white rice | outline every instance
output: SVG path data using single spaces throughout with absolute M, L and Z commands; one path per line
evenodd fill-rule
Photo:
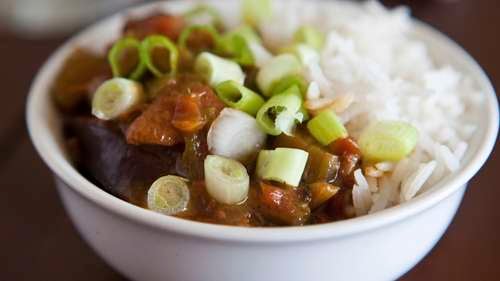
M 451 66 L 437 64 L 430 55 L 426 44 L 412 37 L 412 21 L 406 8 L 388 10 L 376 1 L 369 1 L 359 5 L 340 1 L 323 2 L 319 6 L 312 1 L 291 0 L 274 2 L 279 13 L 260 27 L 265 43 L 272 48 L 289 44 L 294 31 L 303 24 L 312 24 L 327 33 L 326 44 L 320 55 L 320 61 L 310 60 L 305 67 L 304 73 L 311 84 L 307 95 L 308 99 L 330 98 L 334 99 L 348 94 L 354 96 L 354 100 L 340 115 L 351 136 L 356 139 L 362 130 L 372 122 L 380 120 L 405 120 L 418 128 L 420 137 L 415 150 L 408 158 L 396 163 L 379 163 L 374 166 L 370 176 L 357 169 L 355 173 L 356 183 L 353 188 L 353 201 L 357 215 L 375 212 L 411 199 L 434 185 L 451 173 L 459 169 L 461 160 L 467 151 L 468 142 L 476 130 L 475 112 L 482 101 L 482 96 L 472 81 Z

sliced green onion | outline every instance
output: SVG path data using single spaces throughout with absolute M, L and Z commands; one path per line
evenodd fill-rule
M 108 54 L 108 60 L 111 67 L 112 71 L 114 77 L 127 77 L 134 80 L 138 80 L 145 73 L 146 69 L 145 63 L 140 57 L 140 43 L 137 39 L 130 37 L 126 37 L 119 40 L 113 45 Z M 128 68 L 123 65 L 122 59 L 129 54 L 126 53 L 132 49 L 137 53 L 137 62 L 135 66 L 131 70 L 127 71 L 122 68 Z
M 266 96 L 270 96 L 273 91 L 273 87 L 281 80 L 287 76 L 300 73 L 301 69 L 301 65 L 297 58 L 292 55 L 288 54 L 282 54 L 271 59 L 264 65 L 262 67 L 258 73 L 256 78 L 257 84 L 262 92 Z
M 274 150 L 263 150 L 259 153 L 256 171 L 259 178 L 267 180 L 271 180 L 297 187 L 299 184 L 307 162 L 308 157 L 308 153 L 304 150 L 289 148 L 277 148 Z
M 269 0 L 244 0 L 242 4 L 242 12 L 244 21 L 249 24 L 254 26 L 270 18 L 273 14 L 272 7 L 272 2 Z
M 223 38 L 221 52 L 233 57 L 234 60 L 243 65 L 256 65 L 260 67 L 267 61 L 272 58 L 272 54 L 262 45 L 262 42 L 259 36 L 251 26 L 243 25 L 227 33 Z
M 213 26 L 209 25 L 193 25 L 184 29 L 180 36 L 178 41 L 179 43 L 179 47 L 183 49 L 190 49 L 188 45 L 189 42 L 188 42 L 192 35 L 193 36 L 198 36 L 197 32 L 198 33 L 201 32 L 205 33 L 210 36 L 213 43 L 214 44 L 213 49 L 215 49 L 219 48 L 220 40 L 221 40 L 220 35 L 216 29 Z
M 249 176 L 245 167 L 237 161 L 219 156 L 211 155 L 206 157 L 204 164 L 206 188 L 208 193 L 217 201 L 224 204 L 237 204 L 242 202 L 248 197 L 249 183 Z
M 96 91 L 94 94 L 92 102 L 92 114 L 98 118 L 104 120 L 109 120 L 114 119 L 133 110 L 144 101 L 144 92 L 141 84 L 134 81 L 123 78 L 113 78 L 103 83 Z
M 294 74 L 287 76 L 282 79 L 276 83 L 271 94 L 271 96 L 277 95 L 286 92 L 289 88 L 293 86 L 297 86 L 300 91 L 294 93 L 297 93 L 299 97 L 303 100 L 307 90 L 307 85 L 305 79 L 301 75 Z M 303 121 L 309 120 L 309 113 L 304 104 L 302 104 L 300 111 L 303 116 Z
M 303 66 L 304 65 L 309 65 L 313 63 L 318 63 L 320 59 L 320 55 L 317 50 L 312 47 L 305 44 L 296 44 L 285 48 L 281 50 L 281 53 L 288 53 L 293 55 L 296 56 Z
M 261 39 L 255 30 L 255 29 L 248 25 L 242 25 L 232 30 L 227 34 L 228 36 L 237 35 L 241 36 L 248 42 L 255 42 L 262 43 Z
M 271 96 L 272 96 L 283 93 L 284 92 L 292 86 L 296 85 L 299 88 L 301 96 L 302 96 L 306 93 L 307 89 L 307 83 L 305 79 L 300 75 L 296 74 L 292 74 L 283 78 L 277 82 L 275 84 L 272 90 Z
M 364 158 L 368 161 L 373 162 L 394 161 L 398 161 L 409 155 L 415 147 L 418 139 L 418 130 L 409 123 L 398 121 L 380 121 L 365 129 L 361 134 L 358 141 L 361 152 Z
M 245 76 L 240 66 L 236 63 L 230 60 L 225 59 L 212 54 L 207 52 L 202 52 L 197 58 L 195 64 L 195 68 L 196 72 L 203 76 L 209 84 L 213 87 L 217 86 L 220 83 L 225 81 L 232 80 L 242 85 L 244 81 Z
M 181 177 L 168 175 L 170 176 L 159 177 L 151 186 L 148 192 L 147 201 L 148 208 L 156 212 L 168 215 L 172 215 L 186 210 L 190 196 L 189 189 L 187 185 L 188 180 Z
M 314 27 L 310 26 L 301 26 L 294 34 L 294 41 L 297 43 L 303 43 L 312 47 L 318 50 L 322 48 L 324 44 L 325 40 L 325 36 L 323 32 L 320 31 Z
M 245 38 L 240 35 L 236 34 L 229 36 L 224 36 L 221 40 L 221 52 L 231 57 L 231 59 L 242 65 L 254 65 L 254 60 L 252 52 Z
M 165 36 L 157 35 L 151 35 L 144 39 L 141 44 L 141 58 L 145 63 L 147 68 L 157 77 L 161 77 L 168 74 L 175 74 L 177 70 L 179 58 L 179 53 L 177 48 L 173 42 Z M 153 54 L 154 50 L 158 48 L 165 49 L 168 53 L 168 60 L 164 62 L 163 61 L 157 62 Z M 168 63 L 168 71 L 163 71 L 158 68 L 158 63 L 163 64 Z
M 340 138 L 344 138 L 348 136 L 348 133 L 346 129 L 332 110 L 327 110 L 322 112 L 307 123 L 307 127 L 312 136 L 319 142 L 323 145 L 327 145 L 336 140 Z
M 229 106 L 247 113 L 253 116 L 255 116 L 260 108 L 264 105 L 265 101 L 261 96 L 249 89 L 234 81 L 226 81 L 219 84 L 215 87 L 217 94 L 221 100 Z
M 306 80 L 300 75 L 294 75 L 290 75 L 285 77 L 277 83 L 275 85 L 273 88 L 272 96 L 283 93 L 288 89 L 293 86 L 297 86 L 300 91 L 298 94 L 302 101 L 306 95 L 308 88 Z M 300 110 L 303 116 L 303 121 L 309 120 L 310 116 L 308 111 L 303 103 Z
M 219 13 L 216 9 L 210 6 L 201 4 L 186 12 L 183 15 L 186 20 L 192 24 L 196 24 L 201 25 L 210 24 L 214 26 L 215 28 L 219 29 L 223 28 L 224 24 L 223 23 L 222 18 Z
M 285 92 L 274 96 L 263 105 L 258 112 L 256 118 L 259 124 L 265 132 L 271 135 L 278 135 L 282 133 L 290 135 L 295 127 L 297 122 L 302 122 L 304 115 L 300 112 L 302 105 L 302 100 L 300 97 L 300 90 L 295 84 Z

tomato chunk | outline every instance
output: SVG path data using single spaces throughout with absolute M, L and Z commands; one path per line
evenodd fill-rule
M 139 39 L 142 39 L 149 35 L 157 34 L 166 36 L 173 40 L 177 40 L 185 25 L 184 19 L 180 16 L 157 14 L 158 15 L 153 15 L 146 18 L 128 21 L 125 26 L 124 31 L 125 35 L 133 36 Z
M 141 115 L 134 120 L 127 130 L 126 135 L 127 141 L 128 143 L 137 145 L 142 144 L 151 144 L 171 146 L 182 142 L 182 136 L 171 123 L 175 107 L 175 97 L 165 95 L 157 98 L 155 100 Z
M 174 113 L 172 123 L 173 126 L 180 131 L 185 134 L 191 134 L 196 132 L 200 130 L 207 123 L 201 111 L 200 106 L 196 98 L 192 96 L 179 96 L 177 99 Z

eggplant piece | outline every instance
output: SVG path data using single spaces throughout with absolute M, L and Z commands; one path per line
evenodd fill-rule
M 182 154 L 182 146 L 171 147 L 159 146 L 137 146 L 127 144 L 121 130 L 114 123 L 102 121 L 94 118 L 78 117 L 67 122 L 67 130 L 78 139 L 80 150 L 79 168 L 92 179 L 104 190 L 127 201 L 141 201 L 132 197 L 143 192 L 137 192 L 146 188 L 159 177 L 172 174 L 177 174 L 176 163 Z

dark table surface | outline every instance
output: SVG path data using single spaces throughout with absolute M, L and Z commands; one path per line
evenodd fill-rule
M 104 262 L 81 240 L 64 211 L 52 182 L 51 173 L 36 154 L 27 135 L 24 117 L 25 100 L 30 83 L 38 69 L 47 57 L 65 38 L 35 40 L 21 39 L 0 28 L 0 74 L 3 104 L 0 114 L 0 174 L 1 184 L 0 211 L 0 280 L 125 280 Z M 400 280 L 500 280 L 500 214 L 497 203 L 500 193 L 500 187 L 497 183 L 500 164 L 500 156 L 497 148 L 486 165 L 472 181 L 457 215 L 443 238 L 427 257 Z M 497 0 L 462 0 L 452 4 L 442 4 L 432 1 L 404 1 L 413 7 L 414 15 L 440 29 L 464 46 L 479 62 L 490 76 L 495 85 L 500 85 L 500 4 Z M 385 1 L 390 5 L 398 1 Z

